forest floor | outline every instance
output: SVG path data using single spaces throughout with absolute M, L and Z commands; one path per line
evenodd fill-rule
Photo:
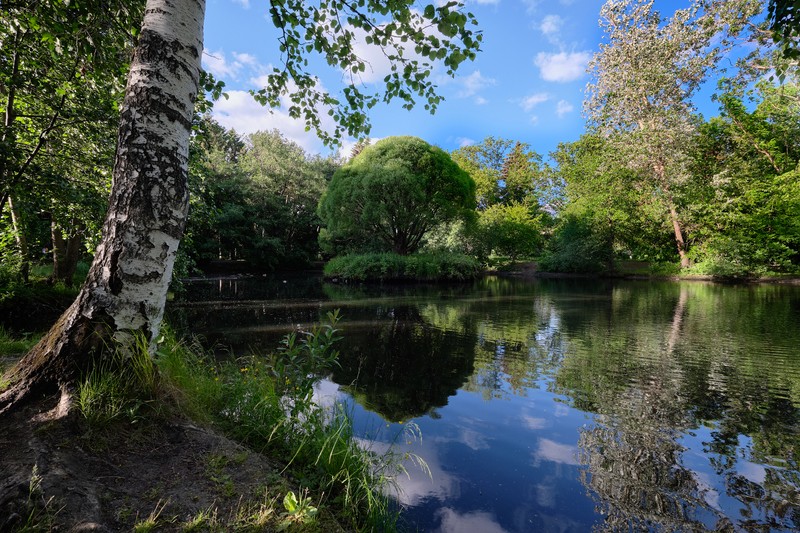
M 283 500 L 288 491 L 298 491 L 295 483 L 285 475 L 281 463 L 183 419 L 148 421 L 116 426 L 100 432 L 89 430 L 79 415 L 73 414 L 54 420 L 49 410 L 57 400 L 26 406 L 0 418 L 0 531 L 137 531 L 275 531 L 288 527 L 288 531 L 344 531 L 333 517 L 322 512 L 313 523 L 284 511 Z

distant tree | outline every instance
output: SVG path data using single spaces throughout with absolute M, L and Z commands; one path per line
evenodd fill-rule
M 544 215 L 533 207 L 520 203 L 492 205 L 480 213 L 478 220 L 480 238 L 488 252 L 509 257 L 513 261 L 520 257 L 532 257 L 541 251 L 544 240 Z
M 693 144 L 692 180 L 688 185 L 691 189 L 689 208 L 696 225 L 697 243 L 694 256 L 703 272 L 718 275 L 742 276 L 770 272 L 796 272 L 800 264 L 800 186 L 798 167 L 800 159 L 800 89 L 795 82 L 777 86 L 763 79 L 749 97 L 758 104 L 752 110 L 734 94 L 721 94 L 722 115 L 702 125 Z
M 335 174 L 320 204 L 319 212 L 327 230 L 327 239 L 350 251 L 373 248 L 405 255 L 417 250 L 426 234 L 437 225 L 454 219 L 474 206 L 475 184 L 468 174 L 455 164 L 447 153 L 415 137 L 389 137 L 367 148 Z
M 545 191 L 548 185 L 542 164 L 542 158 L 525 143 L 489 136 L 480 143 L 463 147 L 453 151 L 451 155 L 458 164 L 471 175 L 476 184 L 476 198 L 479 211 L 492 205 L 524 202 L 536 204 L 541 196 L 546 196 Z
M 676 186 L 686 179 L 687 153 L 695 127 L 691 98 L 717 63 L 724 46 L 728 44 L 726 34 L 738 31 L 761 9 L 760 3 L 749 0 L 694 1 L 689 8 L 676 10 L 671 19 L 665 19 L 653 8 L 654 0 L 610 0 L 601 8 L 601 24 L 608 40 L 592 60 L 589 67 L 594 79 L 588 88 L 589 94 L 585 106 L 593 125 L 613 143 L 616 157 L 647 179 L 641 183 L 642 190 L 661 198 L 666 208 L 666 215 L 672 227 L 676 246 L 682 267 L 689 267 L 688 245 L 675 192 Z

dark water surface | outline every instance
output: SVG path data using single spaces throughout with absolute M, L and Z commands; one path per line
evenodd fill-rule
M 393 443 L 424 458 L 433 476 L 409 466 L 410 479 L 401 478 L 403 514 L 411 530 L 457 532 L 628 530 L 632 529 L 671 530 L 791 531 L 800 529 L 800 286 L 724 286 L 711 284 L 568 280 L 525 281 L 489 278 L 468 286 L 369 288 L 329 285 L 312 276 L 289 279 L 191 282 L 185 301 L 171 305 L 171 322 L 240 353 L 271 351 L 285 332 L 311 324 L 333 308 L 342 310 L 341 368 L 319 385 L 320 395 L 349 402 L 357 430 L 366 444 L 379 451 Z M 401 436 L 409 421 L 418 425 L 423 438 L 409 443 Z

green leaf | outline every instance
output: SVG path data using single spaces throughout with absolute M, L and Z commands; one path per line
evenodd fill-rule
M 286 511 L 292 514 L 296 513 L 298 509 L 298 502 L 296 496 L 293 491 L 289 491 L 285 496 L 283 502 L 284 507 Z

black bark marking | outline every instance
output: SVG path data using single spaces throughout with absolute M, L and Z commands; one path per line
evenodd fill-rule
M 123 287 L 123 282 L 120 276 L 119 258 L 121 251 L 117 250 L 112 253 L 109 262 L 110 276 L 109 285 L 109 289 L 112 295 L 119 295 Z

